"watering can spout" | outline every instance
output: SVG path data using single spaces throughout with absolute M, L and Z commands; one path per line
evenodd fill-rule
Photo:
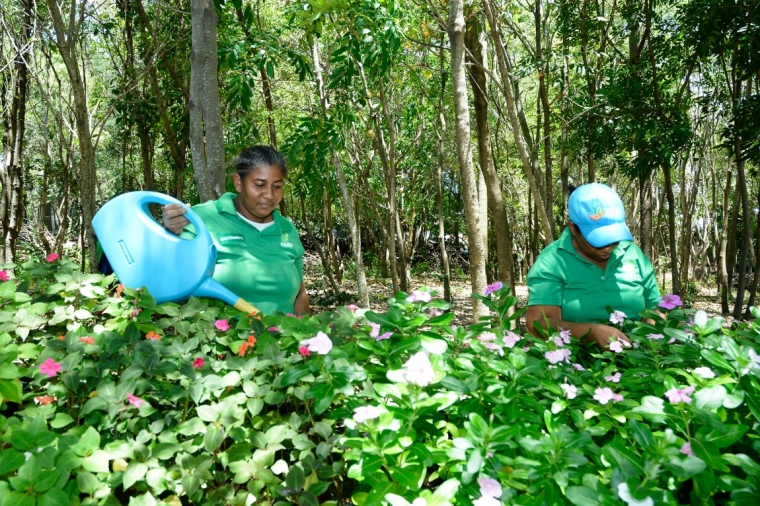
M 192 295 L 199 298 L 213 298 L 221 300 L 231 305 L 241 311 L 248 313 L 257 313 L 258 311 L 255 307 L 243 299 L 238 297 L 232 292 L 218 282 L 211 278 L 207 278 L 193 293 Z

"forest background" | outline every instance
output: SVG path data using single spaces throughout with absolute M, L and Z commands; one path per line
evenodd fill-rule
M 344 274 L 355 281 L 355 300 L 368 306 L 367 275 L 391 279 L 393 291 L 414 289 L 413 276 L 439 274 L 449 300 L 452 264 L 468 275 L 474 293 L 497 279 L 513 287 L 521 282 L 541 249 L 559 236 L 564 227 L 568 184 L 604 181 L 621 194 L 636 241 L 654 263 L 662 289 L 688 297 L 697 282 L 718 288 L 722 312 L 741 319 L 756 302 L 760 248 L 758 165 L 760 161 L 760 2 L 748 0 L 478 0 L 474 1 L 272 0 L 169 0 L 63 1 L 10 0 L 0 3 L 0 54 L 2 263 L 55 252 L 80 260 L 83 269 L 97 267 L 92 215 L 111 197 L 132 190 L 157 190 L 193 204 L 218 197 L 229 186 L 227 162 L 241 149 L 252 144 L 272 144 L 287 155 L 291 170 L 282 209 L 304 233 L 303 241 L 318 254 L 327 285 L 338 295 Z M 474 317 L 485 310 L 475 300 Z

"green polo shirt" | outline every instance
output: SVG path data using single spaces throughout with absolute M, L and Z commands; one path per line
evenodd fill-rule
M 297 231 L 291 221 L 281 216 L 276 210 L 273 214 L 274 224 L 260 231 L 252 226 L 238 215 L 233 202 L 236 194 L 226 193 L 217 200 L 206 202 L 192 208 L 201 218 L 208 229 L 218 253 L 213 278 L 264 313 L 269 314 L 278 311 L 285 313 L 293 313 L 295 300 L 303 280 L 303 260 L 304 250 Z M 195 227 L 188 225 L 180 235 L 185 238 L 196 237 Z
M 552 243 L 543 250 L 528 274 L 527 281 L 529 292 L 528 306 L 543 305 L 561 307 L 563 321 L 586 322 L 609 321 L 609 316 L 605 306 L 624 312 L 629 318 L 636 318 L 643 309 L 656 307 L 661 299 L 651 263 L 638 246 L 629 241 L 621 241 L 613 251 L 604 270 L 578 253 L 573 246 L 570 230 L 566 228 L 560 238 Z

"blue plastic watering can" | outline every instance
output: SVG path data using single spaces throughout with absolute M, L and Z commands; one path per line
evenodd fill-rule
M 133 288 L 146 287 L 157 303 L 185 301 L 191 296 L 215 298 L 223 301 L 239 310 L 250 313 L 257 309 L 212 278 L 217 257 L 217 252 L 208 229 L 198 215 L 189 208 L 186 217 L 195 227 L 198 236 L 189 240 L 180 238 L 162 227 L 152 216 L 148 208 L 149 203 L 185 205 L 176 199 L 160 193 L 147 191 L 137 191 L 117 196 L 104 205 L 93 218 L 93 227 L 104 251 L 118 278 L 125 286 Z

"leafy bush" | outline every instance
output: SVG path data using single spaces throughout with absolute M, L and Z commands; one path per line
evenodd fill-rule
M 413 506 L 524 504 L 754 504 L 759 494 L 760 357 L 756 354 L 760 325 L 744 323 L 735 330 L 721 328 L 722 319 L 677 310 L 644 313 L 655 323 L 622 322 L 636 347 L 608 352 L 582 346 L 560 331 L 543 341 L 509 332 L 515 316 L 507 316 L 514 299 L 499 289 L 483 299 L 495 315 L 468 328 L 452 326 L 447 304 L 426 291 L 395 295 L 386 314 L 343 308 L 306 319 L 282 315 L 255 319 L 213 301 L 192 299 L 184 304 L 157 304 L 148 292 L 114 287 L 113 278 L 83 273 L 64 259 L 5 267 L 16 274 L 0 285 L 0 396 L 0 504 L 54 506 L 73 504 L 195 504 L 335 506 L 339 504 Z

